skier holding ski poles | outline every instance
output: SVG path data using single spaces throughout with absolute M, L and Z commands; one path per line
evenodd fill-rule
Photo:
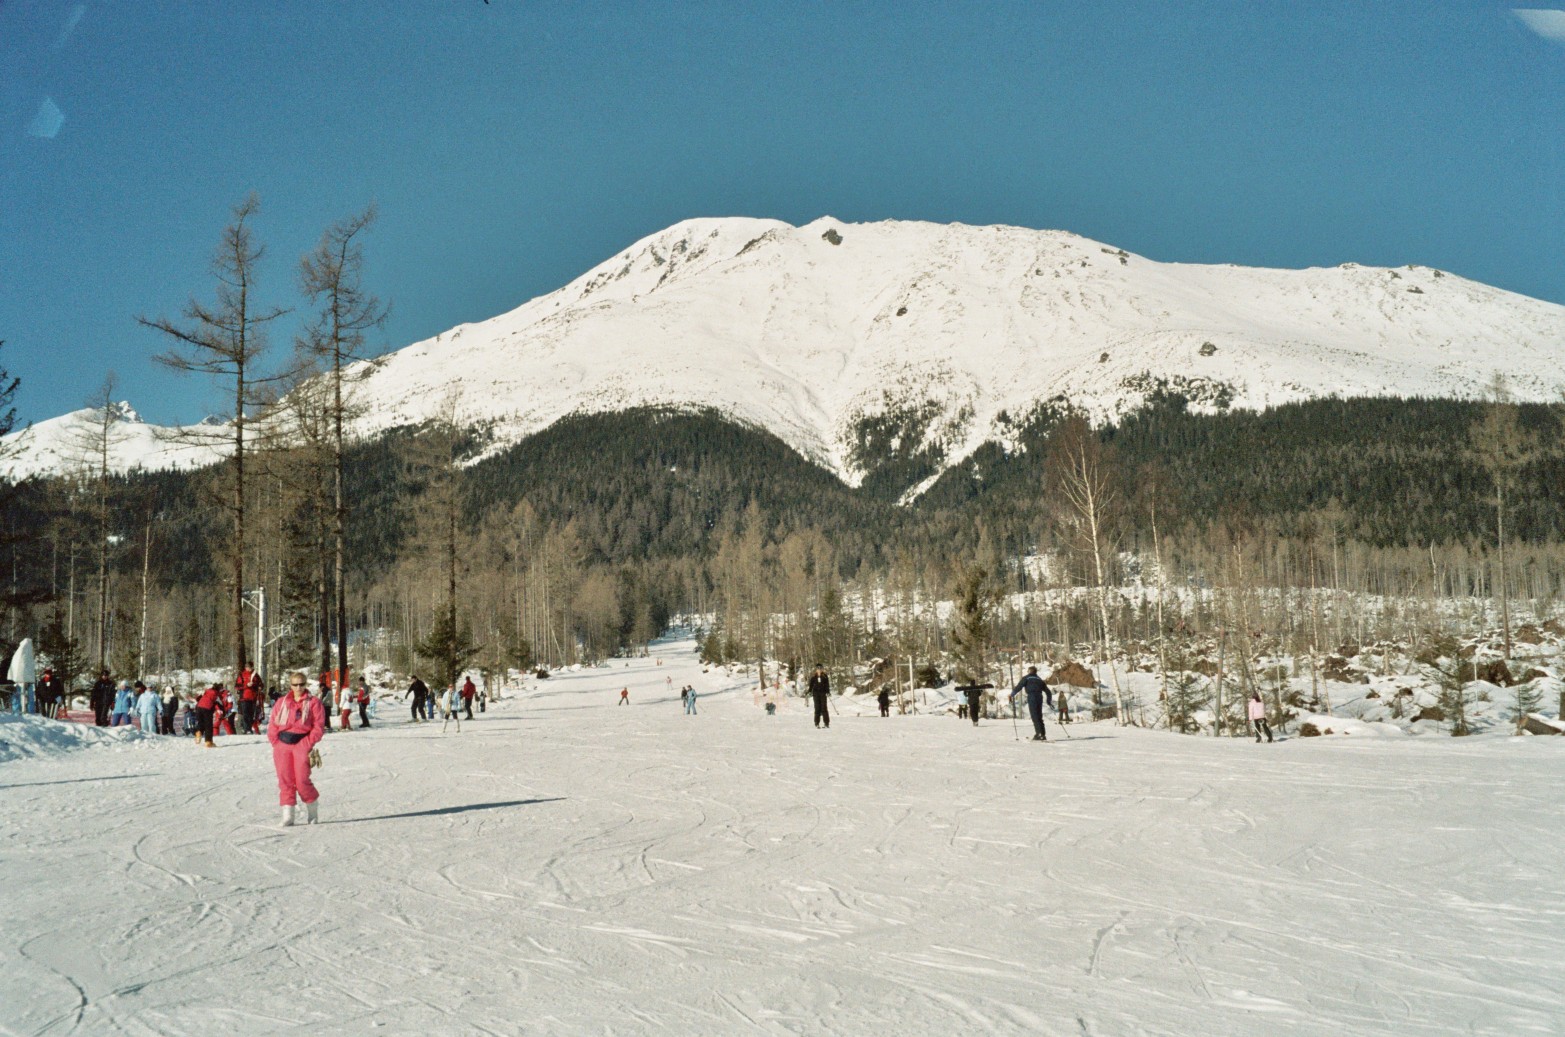
M 1052 708 L 1053 703 L 1052 694 L 1046 683 L 1038 674 L 1036 666 L 1030 666 L 1027 673 L 1015 687 L 1012 693 L 1026 691 L 1029 711 L 1035 730 L 1033 740 L 1047 741 L 1045 725 L 1042 710 L 1046 699 Z

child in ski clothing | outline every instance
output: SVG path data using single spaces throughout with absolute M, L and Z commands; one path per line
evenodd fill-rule
M 1273 736 L 1265 716 L 1265 707 L 1258 692 L 1253 692 L 1248 704 L 1248 716 L 1254 729 L 1256 743 L 1261 742 L 1263 732 L 1268 743 L 1273 742 Z
M 124 680 L 115 694 L 112 713 L 111 726 L 132 725 L 132 714 L 135 708 L 135 694 L 128 680 Z
M 306 805 L 308 823 L 318 821 L 317 804 L 319 794 L 311 779 L 310 752 L 323 737 L 325 714 L 318 698 L 310 694 L 303 672 L 297 672 L 289 676 L 289 692 L 272 706 L 267 736 L 273 750 L 273 757 L 278 783 L 283 825 L 293 825 L 295 804 L 301 798 Z
M 158 723 L 162 708 L 162 701 L 156 692 L 145 687 L 143 683 L 137 681 L 136 688 L 140 690 L 136 702 L 136 711 L 139 718 L 140 730 L 144 733 L 150 734 L 158 731 Z
M 233 713 L 233 703 L 228 691 L 220 681 L 217 685 L 217 705 L 213 716 L 214 734 L 234 735 L 234 730 L 232 721 Z
M 617 704 L 621 706 L 628 705 L 628 688 L 622 688 Z

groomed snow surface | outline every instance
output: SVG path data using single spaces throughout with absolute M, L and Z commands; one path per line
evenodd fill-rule
M 1271 746 L 1080 723 L 1045 744 L 1014 740 L 1010 721 L 841 715 L 823 732 L 797 699 L 769 718 L 742 679 L 700 671 L 689 642 L 660 645 L 661 656 L 538 680 L 456 732 L 405 723 L 388 702 L 374 728 L 326 738 L 320 826 L 279 829 L 270 753 L 260 738 L 222 737 L 216 750 L 121 731 L 68 744 L 33 737 L 34 753 L 0 763 L 0 1032 L 8 1034 L 933 1034 L 1553 1034 L 1565 1029 L 1565 815 L 1560 789 L 1565 738 L 1292 739 Z M 698 716 L 684 716 L 676 692 L 686 682 L 699 688 Z M 0 725 L 0 739 L 19 740 L 20 721 Z

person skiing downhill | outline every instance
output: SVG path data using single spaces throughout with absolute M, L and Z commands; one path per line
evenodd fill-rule
M 814 707 L 814 727 L 819 728 L 823 726 L 829 730 L 830 722 L 829 702 L 830 688 L 829 677 L 823 665 L 817 664 L 808 682 L 808 691 L 812 698 Z
M 1248 710 L 1248 716 L 1255 733 L 1255 742 L 1261 743 L 1263 732 L 1267 742 L 1271 743 L 1274 739 L 1265 714 L 1265 706 L 1258 692 L 1252 691 L 1252 695 L 1247 704 Z
M 697 715 L 696 703 L 697 695 L 695 690 L 692 686 L 686 688 L 686 704 L 685 711 L 686 715 Z
M 282 826 L 294 825 L 296 802 L 302 798 L 306 806 L 307 823 L 317 823 L 319 793 L 311 779 L 311 751 L 324 735 L 324 710 L 318 698 L 309 694 L 305 674 L 301 671 L 289 675 L 289 693 L 276 701 L 271 712 L 267 735 L 273 750 L 273 759 L 278 781 Z
M 1029 711 L 1035 730 L 1035 734 L 1032 740 L 1047 741 L 1042 709 L 1046 699 L 1051 707 L 1053 703 L 1052 694 L 1046 683 L 1038 674 L 1036 666 L 1030 666 L 1026 674 L 1013 689 L 1013 694 L 1026 690 Z

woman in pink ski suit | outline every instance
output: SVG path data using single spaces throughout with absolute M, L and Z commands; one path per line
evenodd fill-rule
M 318 822 L 318 791 L 311 781 L 310 752 L 323 736 L 325 717 L 320 700 L 309 693 L 303 672 L 296 672 L 289 676 L 289 691 L 273 705 L 267 735 L 272 747 L 282 809 L 283 826 L 293 825 L 296 799 L 302 798 L 306 805 L 307 823 Z

